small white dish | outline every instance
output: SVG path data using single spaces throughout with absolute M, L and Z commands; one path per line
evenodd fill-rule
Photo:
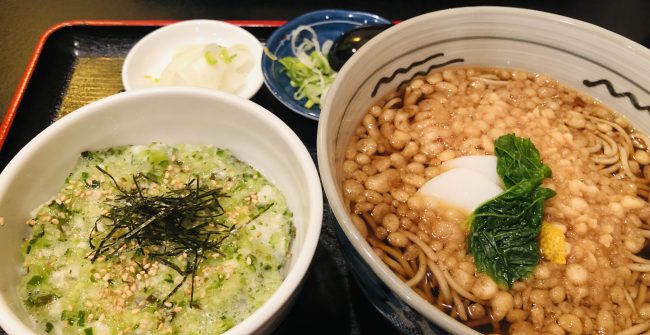
M 229 47 L 235 44 L 244 44 L 250 52 L 253 59 L 252 69 L 248 73 L 244 85 L 235 94 L 241 97 L 249 99 L 262 87 L 263 79 L 260 61 L 263 51 L 262 46 L 258 39 L 243 28 L 223 21 L 207 20 L 190 20 L 171 24 L 156 30 L 147 35 L 134 45 L 125 58 L 122 69 L 122 82 L 126 91 L 136 90 L 156 86 L 151 83 L 152 78 L 158 78 L 164 69 L 171 61 L 180 48 L 192 45 L 215 43 L 225 47 Z

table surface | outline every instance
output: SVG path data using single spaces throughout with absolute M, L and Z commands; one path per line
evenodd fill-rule
M 511 1 L 407 0 L 396 1 L 368 0 L 324 0 L 298 1 L 276 0 L 272 1 L 260 0 L 238 1 L 170 0 L 149 1 L 139 0 L 66 0 L 48 1 L 26 0 L 2 0 L 0 4 L 0 77 L 0 116 L 4 115 L 39 36 L 49 27 L 62 21 L 81 19 L 192 19 L 200 18 L 219 19 L 289 19 L 309 11 L 326 8 L 339 8 L 368 11 L 395 20 L 402 20 L 432 11 L 461 6 L 493 5 L 529 8 L 555 13 L 586 21 L 608 29 L 650 47 L 650 0 L 611 0 Z
M 132 0 L 69 0 L 65 1 L 3 0 L 0 4 L 0 80 L 0 117 L 3 117 L 40 35 L 48 28 L 60 22 L 69 20 L 92 19 L 133 20 L 138 19 L 177 20 L 202 18 L 228 20 L 287 20 L 309 11 L 327 8 L 336 8 L 369 11 L 393 20 L 403 20 L 432 11 L 461 6 L 494 5 L 526 8 L 555 13 L 586 21 L 610 30 L 650 48 L 650 0 L 624 0 L 614 1 L 604 0 L 582 1 L 575 0 L 555 1 L 423 1 L 419 0 L 385 1 L 378 0 L 348 1 L 333 0 L 295 1 L 278 0 L 270 1 L 251 0 L 245 1 L 160 0 L 156 1 Z M 368 318 L 377 318 L 377 324 L 353 326 L 349 328 L 335 329 L 327 327 L 328 320 L 324 320 L 325 328 L 336 333 L 366 334 L 378 332 L 384 334 L 391 332 L 376 311 L 369 309 L 354 311 Z M 295 306 L 302 312 L 291 314 L 315 313 L 328 311 L 318 311 L 318 306 Z M 364 300 L 358 289 L 352 292 L 350 298 L 357 301 Z M 321 253 L 335 252 L 336 246 L 320 246 Z M 314 261 L 319 260 L 318 252 Z M 334 323 L 342 320 L 329 320 Z

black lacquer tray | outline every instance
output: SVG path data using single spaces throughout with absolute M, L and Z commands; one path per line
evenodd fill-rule
M 15 154 L 38 133 L 60 117 L 90 102 L 122 91 L 121 78 L 121 65 L 130 48 L 143 36 L 170 21 L 76 21 L 60 23 L 44 33 L 37 46 L 0 128 L 0 170 L 4 168 Z M 391 334 L 397 332 L 374 308 L 366 299 L 350 274 L 335 235 L 334 225 L 338 224 L 325 200 L 322 234 L 309 272 L 305 281 L 304 286 L 291 310 L 274 334 Z M 317 122 L 298 115 L 277 101 L 266 88 L 262 87 L 252 100 L 274 113 L 296 132 L 308 149 L 312 157 L 316 162 L 316 144 Z M 261 40 L 265 40 L 276 27 L 285 22 L 279 21 L 230 21 L 243 27 Z M 0 329 L 0 335 L 7 334 Z

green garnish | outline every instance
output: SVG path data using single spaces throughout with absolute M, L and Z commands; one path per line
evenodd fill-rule
M 160 82 L 160 78 L 151 76 L 152 75 L 145 75 L 144 78 L 156 84 L 158 84 Z
M 30 286 L 37 286 L 41 284 L 43 280 L 43 277 L 38 275 L 35 275 L 29 280 L 27 284 Z
M 89 237 L 89 244 L 94 251 L 91 256 L 94 263 L 101 254 L 109 258 L 124 253 L 133 253 L 158 261 L 179 273 L 183 278 L 160 303 L 164 303 L 191 277 L 190 307 L 193 307 L 194 278 L 201 262 L 208 257 L 208 253 L 221 253 L 222 243 L 240 227 L 235 225 L 228 226 L 222 218 L 225 212 L 218 199 L 228 196 L 218 188 L 210 188 L 200 183 L 198 178 L 191 179 L 181 189 L 169 189 L 161 195 L 151 195 L 148 190 L 153 187 L 165 190 L 166 186 L 155 182 L 142 174 L 132 176 L 134 187 L 130 189 L 122 188 L 109 172 L 97 166 L 97 169 L 110 178 L 119 193 L 110 203 L 110 211 L 97 219 Z M 250 222 L 270 208 L 271 203 L 251 217 Z M 100 223 L 105 227 L 101 233 L 98 228 Z M 179 255 L 186 255 L 183 260 L 179 260 Z
M 293 99 L 300 100 L 307 97 L 307 101 L 305 107 L 310 108 L 316 104 L 320 104 L 321 100 L 327 91 L 334 79 L 336 72 L 332 70 L 324 55 L 318 51 L 313 51 L 309 56 L 310 62 L 306 64 L 300 61 L 299 57 L 285 57 L 278 60 L 283 65 L 290 80 L 290 85 L 297 88 Z
M 227 49 L 226 48 L 222 48 L 220 52 L 220 56 L 225 63 L 227 64 L 231 63 L 233 59 L 237 57 L 237 54 L 235 53 L 231 55 L 232 54 L 229 54 Z
M 95 334 L 93 332 L 93 328 L 91 327 L 89 328 L 85 328 L 84 331 L 84 335 L 91 335 Z
M 290 80 L 290 85 L 296 88 L 293 98 L 297 100 L 307 99 L 304 107 L 309 108 L 315 105 L 320 104 L 330 87 L 337 73 L 331 68 L 318 40 L 315 32 L 310 26 L 300 26 L 291 32 L 291 48 L 294 55 L 278 59 L 266 49 L 264 52 L 271 60 L 280 62 Z M 308 38 L 303 38 L 301 43 L 297 45 L 297 41 L 303 32 L 307 32 L 312 37 Z
M 33 235 L 26 248 L 25 254 L 29 254 L 31 251 L 32 246 L 38 242 L 45 234 L 45 229 L 43 225 L 40 225 L 40 231 L 36 231 Z
M 551 168 L 541 162 L 539 153 L 530 139 L 524 139 L 516 137 L 513 133 L 499 137 L 495 142 L 495 151 L 498 158 L 497 163 L 497 171 L 507 189 L 525 180 L 542 180 L 545 178 L 550 178 L 552 174 Z
M 211 65 L 215 65 L 218 63 L 218 59 L 209 51 L 205 51 L 204 56 L 205 59 L 207 63 Z
M 78 312 L 77 319 L 77 325 L 81 327 L 85 326 L 86 312 L 87 311 L 81 310 Z
M 45 326 L 45 330 L 48 334 L 49 333 L 53 330 L 54 327 L 52 323 L 51 322 L 47 322 Z
M 32 295 L 32 292 L 30 292 L 25 302 L 27 306 L 32 307 L 37 307 L 49 304 L 49 303 L 58 298 L 58 296 L 54 294 L 49 294 Z
M 219 56 L 226 64 L 230 64 L 231 63 L 233 59 L 237 57 L 237 53 L 229 54 L 227 48 L 221 47 L 219 52 Z M 218 64 L 218 58 L 213 53 L 209 51 L 205 51 L 204 56 L 205 59 L 207 63 L 211 65 L 215 65 Z
M 541 228 L 544 201 L 556 195 L 553 190 L 541 187 L 542 181 L 552 175 L 551 169 L 541 162 L 539 153 L 530 139 L 517 138 L 513 133 L 499 137 L 495 142 L 495 150 L 497 157 L 497 171 L 507 189 L 504 193 L 484 203 L 476 209 L 469 219 L 470 232 L 468 239 L 468 247 L 478 271 L 485 272 L 497 283 L 503 286 L 510 287 L 514 281 L 528 277 L 533 271 L 540 258 L 537 238 Z

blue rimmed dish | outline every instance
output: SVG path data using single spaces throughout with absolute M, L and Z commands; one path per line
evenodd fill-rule
M 316 32 L 318 40 L 321 45 L 328 40 L 333 40 L 359 25 L 391 24 L 389 20 L 374 14 L 356 11 L 328 9 L 310 12 L 293 19 L 273 32 L 265 44 L 269 52 L 279 58 L 290 56 L 294 56 L 291 47 L 291 35 L 292 31 L 302 25 L 310 26 Z M 315 105 L 310 108 L 305 107 L 306 99 L 298 100 L 294 99 L 295 88 L 290 85 L 290 80 L 284 72 L 284 67 L 278 62 L 273 60 L 267 56 L 262 56 L 262 68 L 265 84 L 275 97 L 286 106 L 297 113 L 313 120 L 318 120 L 320 115 L 320 105 Z

